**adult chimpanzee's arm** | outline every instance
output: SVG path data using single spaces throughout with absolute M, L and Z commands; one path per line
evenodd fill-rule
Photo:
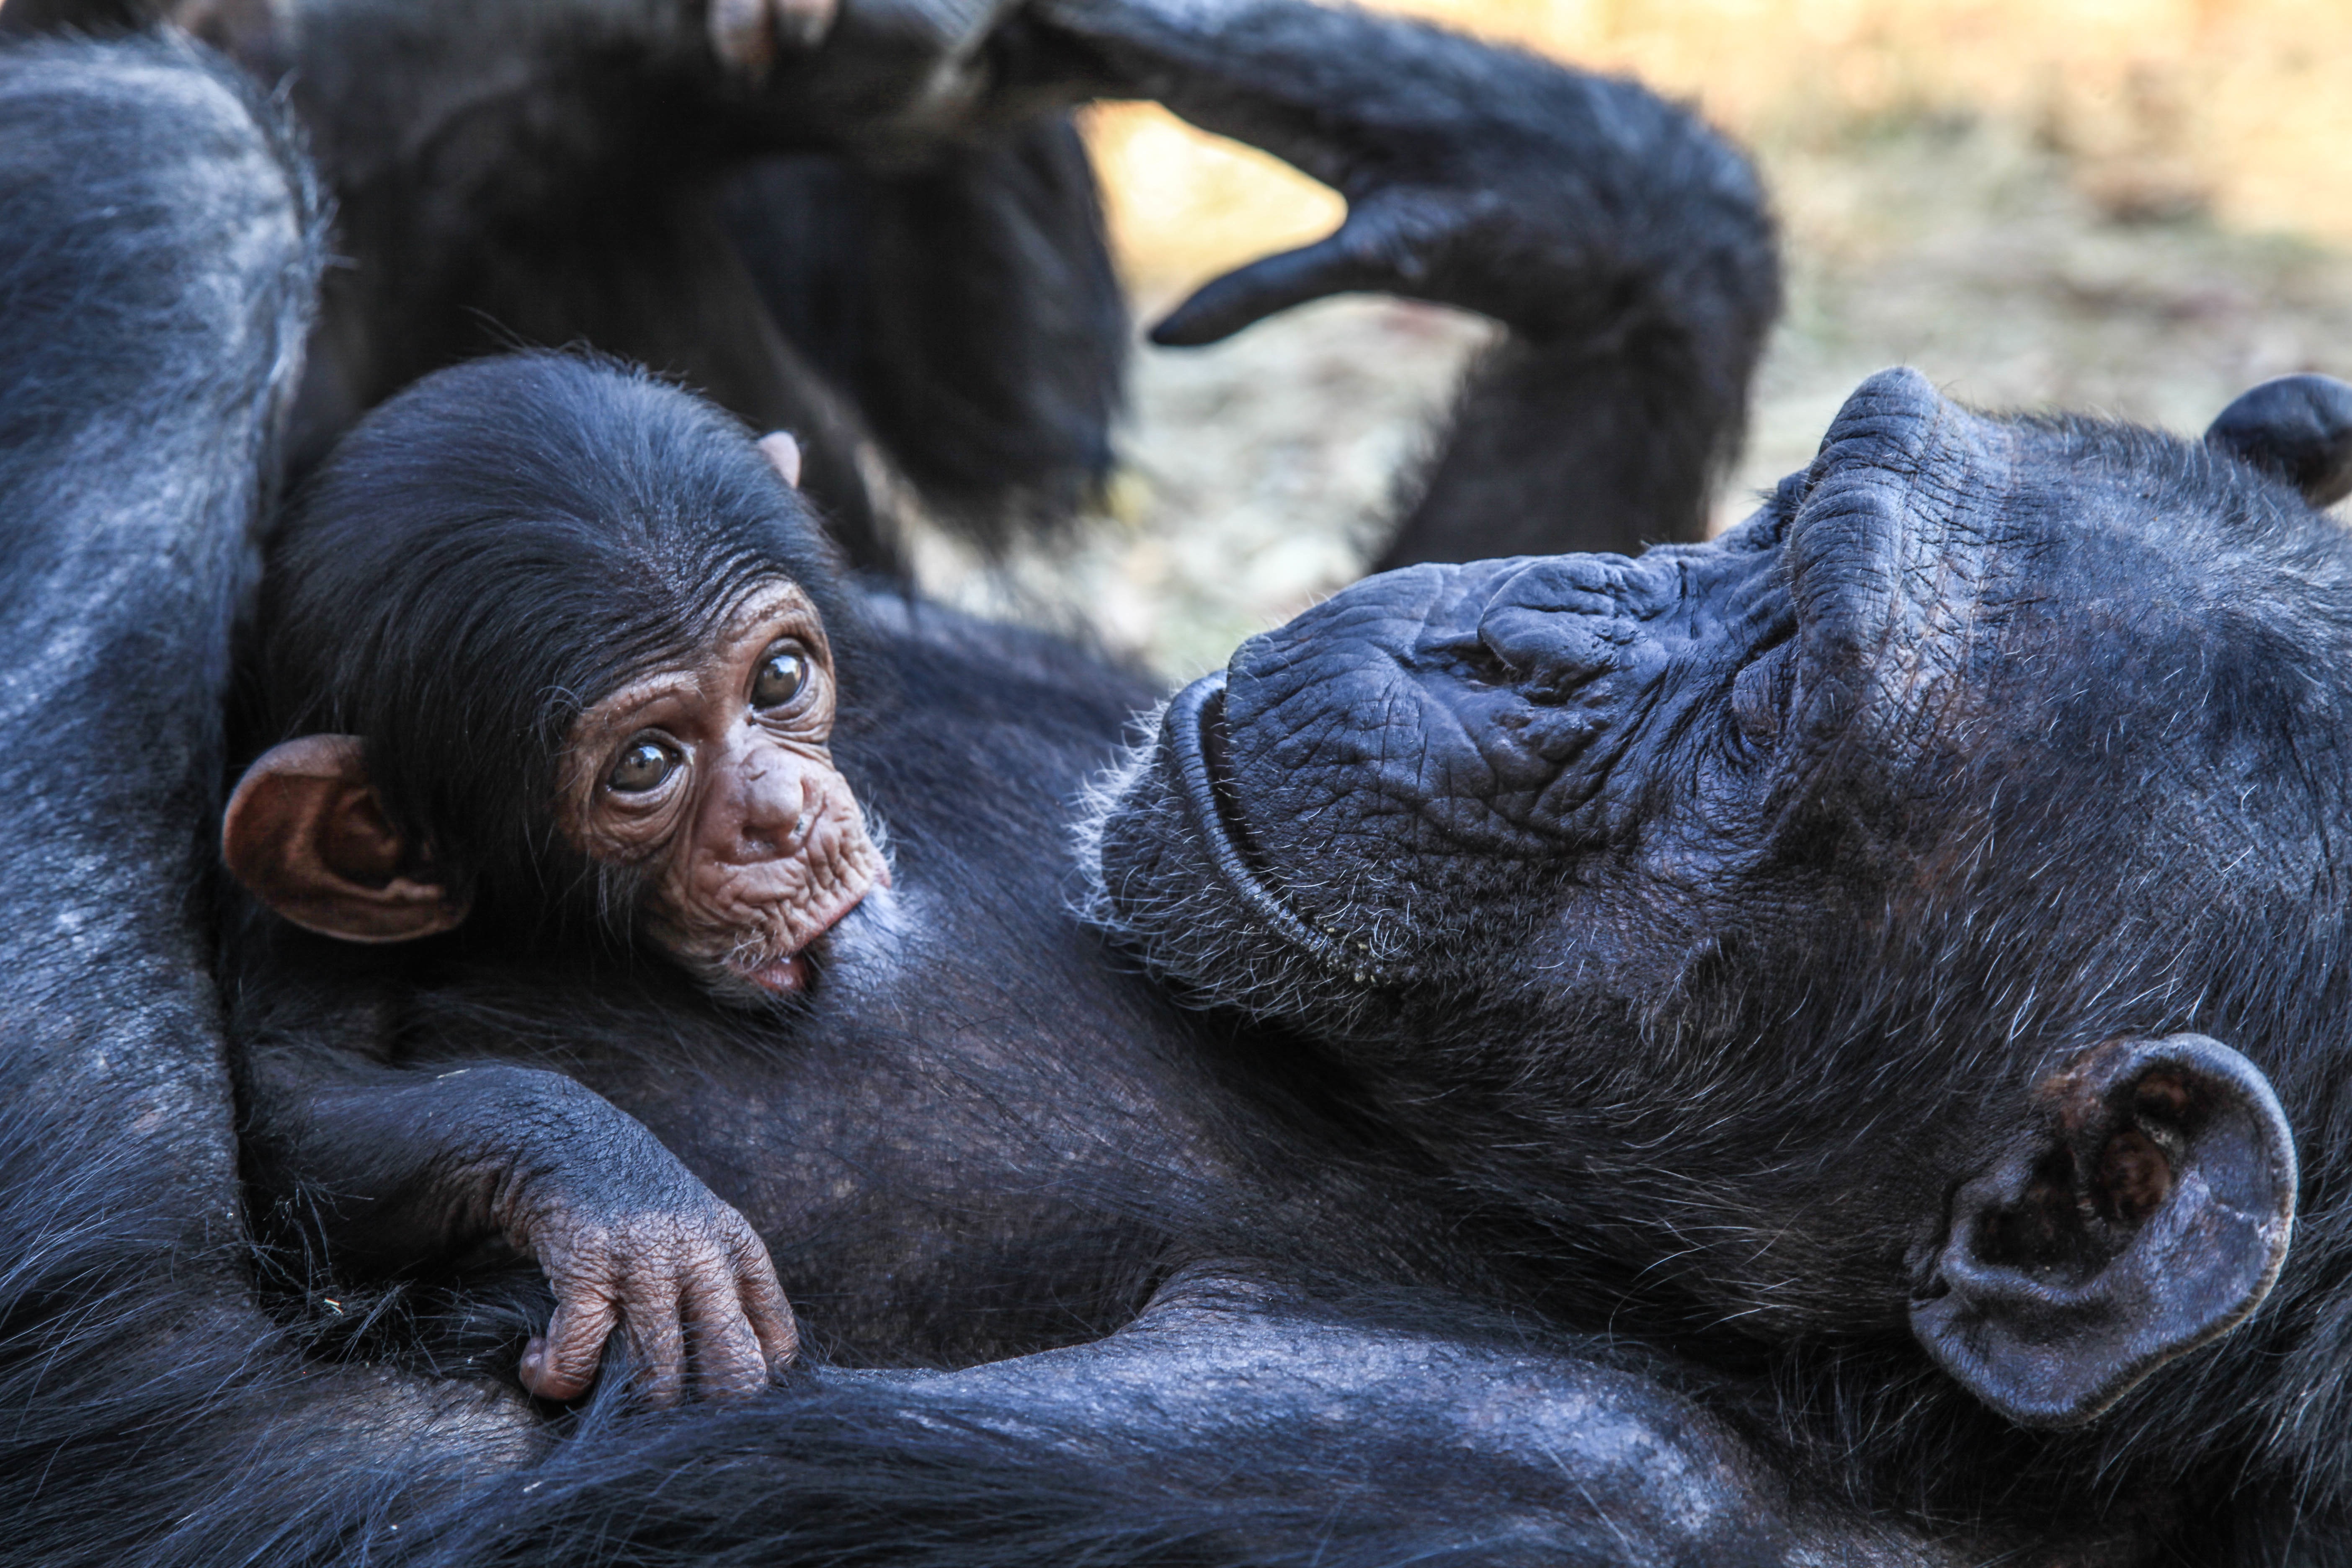
M 1701 537 L 1711 484 L 1738 446 L 1748 379 L 1780 297 L 1776 248 L 1759 185 L 1748 164 L 1692 113 L 1629 81 L 1591 75 L 1416 24 L 1289 0 L 1038 0 L 1034 13 L 1076 51 L 1102 91 L 1158 100 L 1193 122 L 1268 150 L 1342 193 L 1350 205 L 1345 225 L 1322 243 L 1258 262 L 1202 289 L 1154 330 L 1161 343 L 1207 343 L 1290 305 L 1344 290 L 1382 290 L 1481 311 L 1511 333 L 1470 379 L 1450 443 L 1383 563 L 1590 549 L 1633 550 L 1645 542 Z
M 494 1063 L 435 1073 L 381 1067 L 326 1027 L 292 1039 L 257 1043 L 247 1059 L 248 1181 L 327 1249 L 337 1268 L 390 1274 L 500 1243 L 540 1262 L 558 1299 L 547 1331 L 524 1351 L 522 1382 L 545 1398 L 572 1399 L 593 1384 L 608 1335 L 625 1334 L 637 1391 L 652 1404 L 754 1391 L 795 1351 L 795 1329 L 763 1244 L 740 1215 L 709 1192 L 644 1126 L 562 1074 Z
M 1762 1448 L 1660 1374 L 1672 1370 L 1633 1347 L 1563 1340 L 1487 1320 L 1461 1300 L 1368 1296 L 1321 1301 L 1203 1268 L 1173 1279 L 1134 1325 L 1099 1342 L 948 1372 L 815 1370 L 789 1398 L 730 1404 L 646 1433 L 628 1450 L 589 1438 L 557 1476 L 513 1480 L 448 1524 L 463 1562 L 572 1562 L 585 1557 L 805 1562 L 927 1559 L 995 1565 L 1195 1563 L 1471 1564 L 1497 1568 L 1621 1568 L 1673 1563 L 1740 1568 L 1820 1562 L 1907 1568 L 1987 1559 L 1987 1544 L 1956 1531 L 1932 1543 L 1901 1524 L 1860 1519 L 1785 1455 Z
M 246 1291 L 230 1088 L 200 899 L 222 762 L 219 731 L 233 614 L 250 581 L 278 418 L 298 363 L 318 252 L 308 183 L 268 110 L 186 50 L 144 42 L 110 47 L 47 44 L 0 48 L 0 710 L 11 742 L 0 756 L 0 1560 L 49 1564 L 299 1561 L 332 1555 L 401 1477 L 440 1483 L 460 1464 L 530 1446 L 516 1411 L 472 1389 L 304 1366 Z
M 115 1141 L 145 1169 L 136 1194 L 143 1221 L 184 1226 L 192 1244 L 235 1233 L 230 1098 L 204 937 L 190 917 L 205 815 L 215 798 L 230 618 L 248 571 L 280 400 L 310 304 L 310 193 L 284 149 L 272 145 L 231 88 L 177 51 L 30 46 L 0 58 L 0 721 L 15 739 L 0 760 L 0 1094 L 10 1132 L 37 1134 L 68 1160 Z

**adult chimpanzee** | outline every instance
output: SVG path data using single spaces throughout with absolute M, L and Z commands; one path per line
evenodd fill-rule
M 737 1003 L 801 991 L 812 945 L 887 873 L 828 749 L 840 688 L 824 605 L 844 620 L 819 525 L 748 435 L 688 395 L 601 363 L 542 354 L 481 361 L 430 377 L 381 409 L 340 444 L 274 542 L 260 618 L 260 722 L 283 739 L 247 768 L 225 813 L 224 856 L 238 880 L 295 927 L 377 952 L 376 984 L 339 954 L 331 1014 L 352 1024 L 278 1029 L 246 1058 L 252 1176 L 294 1214 L 331 1226 L 336 1254 L 408 1266 L 498 1237 L 542 1263 L 559 1297 L 545 1339 L 525 1349 L 525 1386 L 555 1399 L 585 1392 L 608 1331 L 625 1328 L 653 1402 L 670 1403 L 690 1385 L 712 1392 L 756 1388 L 793 1350 L 793 1329 L 760 1238 L 635 1122 L 562 1075 L 509 1068 L 414 1075 L 386 1069 L 402 1031 L 396 945 L 467 924 L 469 950 L 525 963 L 550 943 L 659 954 Z M 264 920 L 243 922 L 245 989 L 277 993 L 316 949 Z
M 306 464 L 364 408 L 451 360 L 515 345 L 583 342 L 678 375 L 762 428 L 793 428 L 807 448 L 809 489 L 858 564 L 899 564 L 893 498 L 917 493 L 927 514 L 987 542 L 1067 514 L 1107 472 L 1128 332 L 1087 163 L 1064 109 L 1086 94 L 1155 97 L 1196 122 L 1280 154 L 1348 196 L 1350 218 L 1332 239 L 1214 283 L 1158 328 L 1162 342 L 1205 343 L 1285 307 L 1343 289 L 1386 289 L 1489 313 L 1511 334 L 1466 383 L 1453 431 L 1387 550 L 1385 563 L 1701 537 L 1714 478 L 1737 447 L 1748 381 L 1779 298 L 1773 241 L 1749 168 L 1691 115 L 1631 83 L 1582 75 L 1412 26 L 1276 4 L 1202 12 L 1069 0 L 1017 9 L 999 0 L 844 0 L 820 47 L 743 47 L 734 18 L 826 7 L 607 0 L 388 6 L 357 0 L 184 0 L 163 6 L 289 90 L 337 204 L 336 246 L 292 438 Z M 12 0 L 46 19 L 58 5 Z
M 2231 406 L 2202 446 L 2085 420 L 1988 419 L 1948 404 L 1916 373 L 1889 372 L 1853 395 L 1812 463 L 1744 527 L 1706 547 L 1418 569 L 1366 582 L 1264 637 L 1174 700 L 1097 825 L 1097 908 L 1163 972 L 1202 996 L 1297 1027 L 1383 1121 L 1412 1138 L 1544 1248 L 1623 1271 L 1612 1326 L 1710 1364 L 1715 1407 L 1740 1406 L 1835 1462 L 1874 1507 L 2006 1531 L 2035 1561 L 2330 1561 L 2352 1520 L 2344 1454 L 2352 1356 L 2345 1339 L 2345 1008 L 2352 965 L 2342 854 L 2352 815 L 2352 538 L 2311 507 L 2352 490 L 2352 387 L 2310 376 L 2268 384 Z

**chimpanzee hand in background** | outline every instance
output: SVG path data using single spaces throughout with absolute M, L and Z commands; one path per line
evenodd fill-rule
M 1759 183 L 1746 160 L 1694 114 L 1640 86 L 1407 21 L 1290 0 L 1033 0 L 1003 35 L 1009 74 L 1099 96 L 1154 99 L 1192 122 L 1272 153 L 1344 195 L 1349 215 L 1338 232 L 1311 247 L 1265 258 L 1206 285 L 1152 331 L 1163 345 L 1206 344 L 1289 307 L 1338 292 L 1373 290 L 1475 310 L 1510 329 L 1465 384 L 1450 437 L 1377 570 L 1412 563 L 1576 550 L 1638 551 L 1646 542 L 1703 538 L 1715 480 L 1739 447 L 1748 384 L 1779 302 L 1778 255 Z
M 500 1241 L 541 1265 L 557 1297 L 551 1321 L 526 1348 L 519 1373 L 526 1389 L 550 1400 L 577 1398 L 594 1384 L 606 1344 L 617 1332 L 636 1397 L 656 1405 L 757 1392 L 797 1351 L 795 1324 L 763 1244 L 744 1218 L 711 1193 L 639 1122 L 562 1074 L 493 1064 L 441 1073 L 354 1065 L 350 1059 L 263 1049 L 250 1062 L 277 1110 L 249 1131 L 250 1181 L 287 1215 L 314 1229 L 334 1272 L 382 1276 L 415 1271 Z
M 769 82 L 766 96 L 786 121 L 799 124 L 811 142 L 908 154 L 984 112 L 995 72 L 987 47 L 1015 0 L 828 0 L 836 10 L 822 45 L 793 56 Z
M 1715 264 L 1704 239 L 1714 216 L 1741 233 L 1755 227 L 1759 188 L 1748 165 L 1684 110 L 1630 81 L 1589 74 L 1412 22 L 1282 0 L 1034 0 L 1028 14 L 1071 42 L 1102 74 L 1092 85 L 1105 96 L 1155 99 L 1183 118 L 1273 153 L 1342 194 L 1349 206 L 1342 228 L 1318 244 L 1254 263 L 1207 286 L 1174 311 L 1152 334 L 1163 343 L 1211 342 L 1285 308 L 1336 292 L 1371 289 L 1474 310 L 1533 336 L 1557 335 L 1626 308 L 1635 289 L 1673 289 L 1675 273 Z M 1718 211 L 1693 214 L 1691 185 L 1714 186 Z

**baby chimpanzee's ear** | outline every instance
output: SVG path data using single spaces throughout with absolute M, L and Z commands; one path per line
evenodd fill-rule
M 222 838 L 225 861 L 242 885 L 278 914 L 306 930 L 348 941 L 373 943 L 402 942 L 453 929 L 468 912 L 438 884 L 404 874 L 405 847 L 387 822 L 364 765 L 362 742 L 349 735 L 314 735 L 279 744 L 256 761 L 240 780 L 226 810 Z
M 791 433 L 779 430 L 759 439 L 758 445 L 762 454 L 788 487 L 798 488 L 803 466 L 802 451 L 796 439 Z
M 2008 1418 L 2029 1426 L 2064 1426 L 2089 1419 L 2161 1364 L 2229 1331 L 2252 1311 L 2270 1289 L 2286 1254 L 2296 1204 L 2297 1163 L 2294 1140 L 2270 1082 L 2248 1058 L 2209 1037 L 2188 1035 L 2115 1041 L 2091 1050 L 2038 1085 L 2012 1133 L 1990 1150 L 1987 1163 L 1952 1193 L 1946 1235 L 1921 1271 L 1923 1288 L 1909 1314 L 1916 1335 L 1947 1371 Z

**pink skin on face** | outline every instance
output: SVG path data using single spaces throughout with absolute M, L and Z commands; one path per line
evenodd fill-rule
M 771 582 L 751 593 L 689 662 L 644 674 L 586 711 L 573 728 L 562 816 L 577 846 L 594 858 L 650 870 L 646 914 L 649 933 L 671 954 L 714 984 L 786 994 L 807 984 L 806 948 L 888 877 L 854 796 L 829 756 L 835 693 L 829 649 L 816 609 L 793 584 Z

